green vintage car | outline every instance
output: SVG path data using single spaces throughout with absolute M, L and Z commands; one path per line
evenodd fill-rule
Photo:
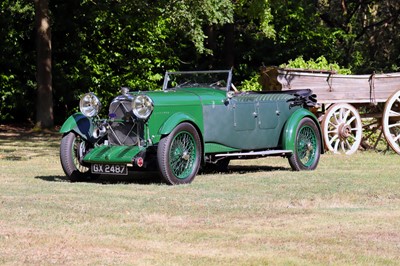
M 99 117 L 100 101 L 93 93 L 86 93 L 80 100 L 80 112 L 72 115 L 65 122 L 60 131 L 63 135 L 60 147 L 61 165 L 67 177 L 72 181 L 90 179 L 101 174 L 116 175 L 126 175 L 131 171 L 156 170 L 168 185 L 184 184 L 192 182 L 200 168 L 222 171 L 227 168 L 230 160 L 268 156 L 278 156 L 287 157 L 292 170 L 312 170 L 316 168 L 323 150 L 319 124 L 317 118 L 308 110 L 316 105 L 316 96 L 309 90 L 270 92 L 238 92 L 232 82 L 232 70 L 225 71 L 167 72 L 165 75 L 163 89 L 159 91 L 130 91 L 125 87 L 121 88 L 120 95 L 113 99 L 108 108 L 108 117 L 104 118 Z

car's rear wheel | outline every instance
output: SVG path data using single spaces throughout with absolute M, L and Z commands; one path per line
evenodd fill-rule
M 321 152 L 321 141 L 320 132 L 316 124 L 312 119 L 308 118 L 303 118 L 300 122 L 298 127 L 296 131 L 296 136 L 295 141 L 294 150 L 292 154 L 289 158 L 289 163 L 293 170 L 297 171 L 302 170 L 313 170 L 317 167 L 319 160 Z
M 161 139 L 158 145 L 157 154 L 157 159 L 160 173 L 162 177 L 167 184 L 174 185 L 191 183 L 198 172 L 201 161 L 201 141 L 198 133 L 194 126 L 188 123 L 181 123 L 168 135 Z
M 83 164 L 83 158 L 90 148 L 90 144 L 83 139 L 77 134 L 73 132 L 69 132 L 63 136 L 60 146 L 60 159 L 62 167 L 67 177 L 72 181 L 82 181 L 92 179 L 98 177 L 90 174 L 90 168 Z

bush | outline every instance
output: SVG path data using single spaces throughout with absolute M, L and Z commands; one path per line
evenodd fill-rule
M 319 57 L 315 60 L 311 58 L 310 60 L 306 61 L 303 58 L 303 56 L 299 56 L 294 60 L 289 60 L 288 64 L 283 64 L 279 67 L 286 68 L 294 68 L 318 70 L 328 70 L 335 71 L 340 74 L 351 74 L 351 70 L 340 66 L 336 63 L 329 63 L 325 57 L 321 56 Z
M 238 89 L 242 91 L 261 91 L 262 89 L 262 87 L 258 81 L 260 77 L 260 74 L 255 72 L 249 77 L 251 78 L 242 81 Z

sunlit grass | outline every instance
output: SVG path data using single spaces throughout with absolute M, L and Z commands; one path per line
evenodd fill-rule
M 192 184 L 181 186 L 168 186 L 157 183 L 153 173 L 147 173 L 144 179 L 139 173 L 128 178 L 104 177 L 92 183 L 70 183 L 66 181 L 58 159 L 58 146 L 60 135 L 6 136 L 2 134 L 0 141 L 0 264 L 81 265 L 93 264 L 120 265 L 140 264 L 155 265 L 244 265 L 287 264 L 299 265 L 322 264 L 350 265 L 359 264 L 397 265 L 400 258 L 400 197 L 399 156 L 365 152 L 350 156 L 323 155 L 317 170 L 310 172 L 291 172 L 287 159 L 281 158 L 266 158 L 255 160 L 233 162 L 227 174 L 205 174 L 197 176 Z M 12 156 L 21 158 L 13 161 Z

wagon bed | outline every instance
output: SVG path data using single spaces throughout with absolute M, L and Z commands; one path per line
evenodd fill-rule
M 278 81 L 282 86 L 283 90 L 299 89 L 308 88 L 318 95 L 318 101 L 321 103 L 343 103 L 350 102 L 355 103 L 384 102 L 396 91 L 400 89 L 400 73 L 377 74 L 365 75 L 344 75 L 333 72 L 328 72 L 316 73 L 312 71 L 302 71 L 291 69 L 278 69 Z
M 265 90 L 286 90 L 311 89 L 317 96 L 318 101 L 322 106 L 322 110 L 319 117 L 322 125 L 324 141 L 328 149 L 336 153 L 342 153 L 351 154 L 358 150 L 363 138 L 362 134 L 363 128 L 370 127 L 373 123 L 377 124 L 376 128 L 381 129 L 388 143 L 394 151 L 400 154 L 400 73 L 373 74 L 363 75 L 348 75 L 338 74 L 334 71 L 297 69 L 270 67 L 263 67 L 261 73 L 261 78 L 260 82 Z M 358 108 L 363 106 L 367 109 L 371 109 L 379 103 L 385 103 L 384 109 L 380 113 L 368 112 L 361 117 L 369 119 L 375 118 L 374 122 L 362 123 Z

